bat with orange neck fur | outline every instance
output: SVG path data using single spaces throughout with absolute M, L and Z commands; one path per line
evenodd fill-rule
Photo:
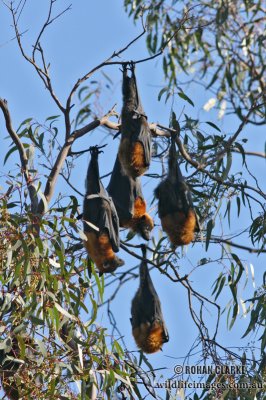
M 168 164 L 168 176 L 157 187 L 154 192 L 155 196 L 158 200 L 158 213 L 161 220 L 162 228 L 167 234 L 172 245 L 175 246 L 187 245 L 194 240 L 195 231 L 199 228 L 196 214 L 193 205 L 190 191 L 181 173 L 177 160 L 175 141 L 175 136 L 172 134 Z
M 143 239 L 148 240 L 150 239 L 150 233 L 154 226 L 153 220 L 146 211 L 146 203 L 142 193 L 140 178 L 132 178 L 123 172 L 119 158 L 117 157 L 107 190 L 113 200 L 119 219 L 120 226 L 127 228 L 140 235 Z
M 96 265 L 101 274 L 114 271 L 119 267 L 123 265 L 124 261 L 117 257 L 115 253 L 118 252 L 120 243 L 119 234 L 119 222 L 115 207 L 112 200 L 107 194 L 100 180 L 98 161 L 99 148 L 96 146 L 91 148 L 91 160 L 88 168 L 86 180 L 86 194 L 84 198 L 83 209 L 83 220 L 84 230 L 87 240 L 84 240 L 84 245 L 90 258 Z
M 145 353 L 154 353 L 162 349 L 163 344 L 169 341 L 169 337 L 162 313 L 160 300 L 152 282 L 149 272 L 146 260 L 146 247 L 142 245 L 143 260 L 140 266 L 140 285 L 132 301 L 131 310 L 131 315 L 132 333 L 138 347 Z
M 123 65 L 123 83 L 122 87 L 123 99 L 123 105 L 121 115 L 121 139 L 118 153 L 119 159 L 124 170 L 127 175 L 133 178 L 143 175 L 149 167 L 151 158 L 151 134 L 147 119 L 140 101 L 136 81 L 134 64 L 130 64 L 131 76 L 129 77 L 127 73 L 128 69 L 127 65 Z

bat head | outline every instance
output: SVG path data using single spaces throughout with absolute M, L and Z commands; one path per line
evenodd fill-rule
M 150 233 L 152 230 L 154 226 L 154 224 L 152 219 L 146 212 L 140 219 L 140 221 L 138 227 L 138 232 L 142 237 L 145 240 L 149 240 L 150 238 Z
M 169 340 L 169 336 L 168 331 L 163 320 L 160 318 L 156 318 L 153 322 L 150 329 L 152 333 L 153 332 L 158 332 L 156 333 L 160 336 L 162 344 L 168 342 Z
M 114 258 L 106 260 L 103 264 L 104 272 L 114 272 L 117 268 L 122 266 L 124 265 L 124 261 L 118 257 L 116 255 Z

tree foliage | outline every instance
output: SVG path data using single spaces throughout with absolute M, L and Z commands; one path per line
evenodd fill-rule
M 1 325 L 0 359 L 2 384 L 8 398 L 52 399 L 141 398 L 145 396 L 175 398 L 182 397 L 182 391 L 176 393 L 170 389 L 157 390 L 154 382 L 159 379 L 152 367 L 152 359 L 127 347 L 112 310 L 112 301 L 123 286 L 138 276 L 137 265 L 108 277 L 99 277 L 92 262 L 90 273 L 82 244 L 83 232 L 78 218 L 83 193 L 78 192 L 71 178 L 77 164 L 87 151 L 74 152 L 71 147 L 87 134 L 89 146 L 97 142 L 89 133 L 100 126 L 105 128 L 108 145 L 119 130 L 118 114 L 114 107 L 103 116 L 97 114 L 94 96 L 101 96 L 101 84 L 92 78 L 100 70 L 107 85 L 112 83 L 105 71 L 111 65 L 118 67 L 130 60 L 124 59 L 124 51 L 145 35 L 149 55 L 144 59 L 132 60 L 137 63 L 148 62 L 157 57 L 161 60 L 166 85 L 158 91 L 159 101 L 171 101 L 169 126 L 149 122 L 153 137 L 153 160 L 158 160 L 163 164 L 168 153 L 170 132 L 178 132 L 176 141 L 181 168 L 185 172 L 202 228 L 195 241 L 195 247 L 204 245 L 207 257 L 197 254 L 197 262 L 188 274 L 180 265 L 187 257 L 183 249 L 172 249 L 160 229 L 156 229 L 148 248 L 152 254 L 148 264 L 160 273 L 166 285 L 171 282 L 183 288 L 187 296 L 184 301 L 199 335 L 184 362 L 189 361 L 194 349 L 198 350 L 196 361 L 223 366 L 232 363 L 244 365 L 247 373 L 237 376 L 221 374 L 207 376 L 208 385 L 233 383 L 254 384 L 248 389 L 208 389 L 186 392 L 183 398 L 202 399 L 225 398 L 262 399 L 265 392 L 261 389 L 265 373 L 265 352 L 266 342 L 265 319 L 266 273 L 256 287 L 253 297 L 246 298 L 245 287 L 249 281 L 254 282 L 253 269 L 248 273 L 243 251 L 261 256 L 265 253 L 266 233 L 265 193 L 261 183 L 251 171 L 251 156 L 266 158 L 264 153 L 252 153 L 247 150 L 248 139 L 242 134 L 248 124 L 265 125 L 265 100 L 263 46 L 265 40 L 263 6 L 262 1 L 205 1 L 195 2 L 125 0 L 125 9 L 135 21 L 142 20 L 143 32 L 130 43 L 79 78 L 64 101 L 59 100 L 50 73 L 43 42 L 43 35 L 50 25 L 71 7 L 54 14 L 54 0 L 48 3 L 48 16 L 29 52 L 25 50 L 19 19 L 27 2 L 9 2 L 1 7 L 8 7 L 13 23 L 16 40 L 22 57 L 30 64 L 44 84 L 58 111 L 43 122 L 28 118 L 15 130 L 7 101 L 0 98 L 0 104 L 11 146 L 5 156 L 4 184 L 0 196 L 0 223 L 1 239 L 0 250 L 1 286 L 0 305 Z M 218 122 L 197 119 L 185 113 L 177 118 L 174 99 L 197 107 L 197 98 L 188 93 L 188 87 L 199 84 L 212 95 L 204 108 L 218 107 L 220 116 L 235 115 L 239 124 L 234 133 L 223 133 Z M 226 315 L 227 329 L 231 330 L 240 316 L 240 309 L 249 320 L 239 349 L 233 350 L 224 346 L 218 334 L 222 315 Z M 217 276 L 212 285 L 212 296 L 198 291 L 193 282 L 193 272 L 209 264 L 217 265 Z M 138 264 L 141 259 L 139 239 L 128 234 L 122 242 L 121 249 Z M 236 232 L 230 224 L 245 213 L 245 228 Z M 104 327 L 98 319 L 99 311 L 105 305 L 110 324 Z M 14 155 L 19 168 L 7 171 L 6 165 Z M 162 175 L 156 167 L 149 176 L 158 181 Z M 107 300 L 104 292 L 108 286 L 113 286 L 113 296 Z M 65 184 L 64 195 L 57 190 L 59 177 Z M 209 324 L 206 309 L 214 315 L 215 323 Z M 237 171 L 235 161 L 241 155 L 242 169 Z M 184 72 L 189 81 L 181 81 L 180 71 Z M 74 98 L 79 104 L 78 110 L 72 110 Z M 215 254 L 209 250 L 215 245 Z M 243 340 L 252 337 L 252 343 Z M 229 301 L 221 301 L 222 295 Z
M 202 85 L 214 95 L 206 107 L 217 107 L 221 114 L 228 113 L 235 113 L 241 120 L 245 120 L 245 111 L 250 109 L 260 94 L 264 92 L 265 86 L 264 76 L 265 72 L 264 54 L 265 36 L 264 30 L 265 14 L 262 1 L 204 1 L 196 3 L 192 1 L 165 0 L 161 1 L 152 0 L 144 4 L 141 0 L 125 0 L 125 6 L 131 16 L 136 20 L 143 15 L 147 15 L 147 46 L 150 53 L 154 54 L 167 44 L 166 50 L 162 58 L 162 65 L 168 84 L 166 88 L 169 93 L 173 87 L 184 92 L 179 88 L 188 83 L 180 81 L 178 74 L 182 71 L 188 76 L 187 81 L 196 84 Z M 265 108 L 255 109 L 249 117 L 249 122 L 256 124 L 265 124 Z M 185 12 L 189 12 L 189 19 L 181 28 L 177 36 L 175 35 Z

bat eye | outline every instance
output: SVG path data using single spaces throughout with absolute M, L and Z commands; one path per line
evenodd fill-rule
M 123 266 L 124 264 L 124 260 L 123 260 L 119 258 L 118 259 L 118 266 Z

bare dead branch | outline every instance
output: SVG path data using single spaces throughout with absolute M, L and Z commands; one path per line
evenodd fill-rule
M 14 37 L 10 39 L 5 42 L 0 44 L 0 48 L 3 47 L 9 43 L 17 39 L 15 35 Z M 26 33 L 28 32 L 28 29 L 20 33 L 20 37 L 21 37 Z
M 23 0 L 21 0 L 18 5 L 16 11 L 17 14 L 18 10 L 19 12 L 19 14 L 16 20 L 18 22 L 26 4 L 27 0 L 24 0 L 24 4 L 23 2 L 22 6 L 21 5 L 22 1 Z M 19 9 L 19 8 L 20 8 L 20 12 Z M 21 9 L 20 7 L 21 6 Z
M 13 3 L 11 2 L 9 9 L 10 9 L 13 21 L 16 37 L 19 48 L 21 53 L 25 60 L 29 62 L 35 69 L 37 73 L 43 82 L 45 86 L 48 90 L 51 96 L 60 110 L 61 110 L 64 114 L 65 110 L 60 101 L 57 97 L 54 91 L 48 71 L 43 69 L 39 66 L 38 66 L 34 60 L 25 53 L 21 40 L 21 35 L 18 28 L 16 17 L 16 12 L 14 8 L 13 7 Z
M 52 19 L 51 17 L 53 5 L 55 2 L 55 0 L 50 0 L 50 3 L 47 18 L 41 29 L 34 45 L 33 44 L 32 59 L 35 63 L 35 53 L 40 43 L 41 36 L 42 36 L 46 28 L 53 22 L 65 13 L 71 9 L 71 5 L 70 5 L 65 9 L 54 17 Z

